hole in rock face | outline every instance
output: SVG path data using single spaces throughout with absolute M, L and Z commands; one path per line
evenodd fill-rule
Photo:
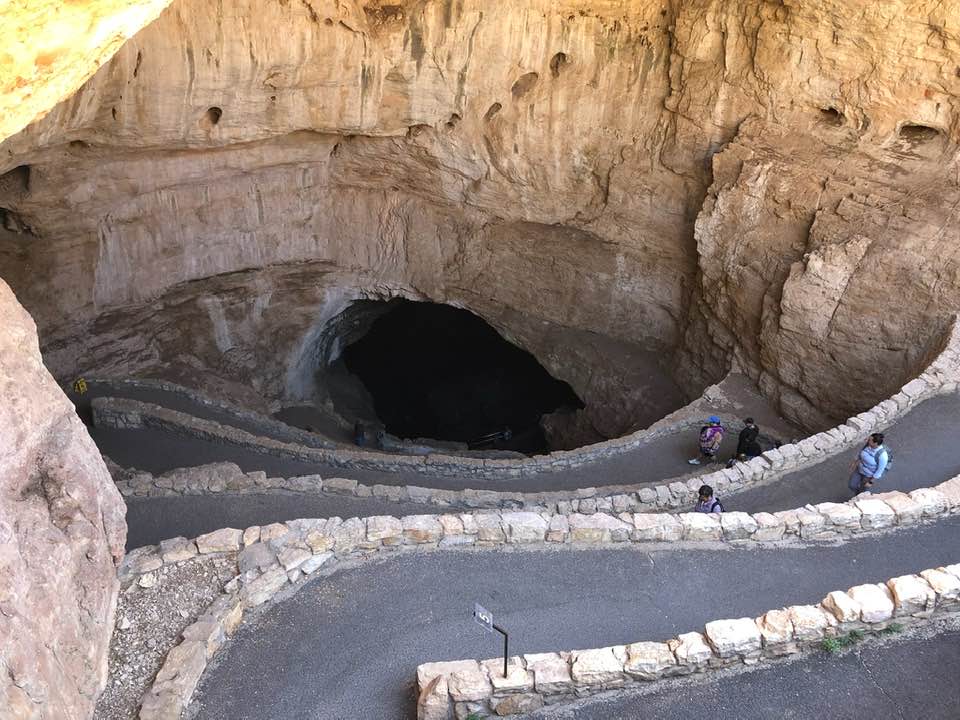
M 557 52 L 552 58 L 549 64 L 552 77 L 556 78 L 559 77 L 561 68 L 568 63 L 568 58 L 566 54 L 562 52 Z
M 222 117 L 223 112 L 221 108 L 215 106 L 211 107 L 204 113 L 203 124 L 209 127 L 217 125 Z
M 907 123 L 900 127 L 899 134 L 900 138 L 913 143 L 919 143 L 928 142 L 937 139 L 940 135 L 940 130 L 926 125 L 911 123 Z
M 403 438 L 424 438 L 464 442 L 477 447 L 492 447 L 477 441 L 509 428 L 509 438 L 496 441 L 496 447 L 533 454 L 547 451 L 547 444 L 539 422 L 541 415 L 563 408 L 583 408 L 583 404 L 567 384 L 551 377 L 532 355 L 503 339 L 489 324 L 470 312 L 445 305 L 395 300 L 373 321 L 365 335 L 345 347 L 342 357 L 347 370 L 359 378 L 371 395 L 376 413 L 388 432 Z
M 539 79 L 538 73 L 534 72 L 530 72 L 521 76 L 512 86 L 511 92 L 514 99 L 518 99 L 522 97 L 535 87 Z
M 820 110 L 820 120 L 829 125 L 839 126 L 844 124 L 845 118 L 844 114 L 836 108 L 831 106 Z
M 484 116 L 484 121 L 489 121 L 499 113 L 502 108 L 502 106 L 499 102 L 495 102 L 489 107 Z

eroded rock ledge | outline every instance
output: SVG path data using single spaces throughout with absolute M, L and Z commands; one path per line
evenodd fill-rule
M 604 366 L 604 345 L 556 342 L 566 331 L 663 354 L 691 394 L 725 374 L 732 356 L 794 418 L 812 426 L 857 413 L 915 373 L 960 302 L 950 224 L 954 201 L 960 11 L 934 2 L 717 3 L 713 1 L 457 3 L 272 2 L 243 0 L 227 11 L 198 0 L 176 0 L 158 20 L 138 34 L 69 101 L 0 146 L 4 224 L 17 232 L 0 242 L 4 272 L 42 328 L 47 359 L 58 374 L 95 370 L 203 367 L 222 378 L 232 368 L 271 360 L 260 339 L 284 333 L 276 318 L 292 317 L 294 332 L 280 346 L 284 367 L 294 367 L 303 347 L 349 299 L 403 297 L 456 304 L 475 311 L 599 405 L 625 395 L 631 383 L 616 380 L 628 365 Z M 281 274 L 308 261 L 315 269 L 292 285 Z M 241 297 L 228 287 L 233 273 L 247 273 Z M 195 324 L 188 338 L 175 329 L 187 317 Z

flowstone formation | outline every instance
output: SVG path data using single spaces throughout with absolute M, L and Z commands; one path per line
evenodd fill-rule
M 67 101 L 1 146 L 3 224 L 13 232 L 2 241 L 3 271 L 42 328 L 46 359 L 58 376 L 76 371 L 190 373 L 238 379 L 271 399 L 308 398 L 313 339 L 353 300 L 401 297 L 466 306 L 534 356 L 584 400 L 592 429 L 607 437 L 632 429 L 644 397 L 625 379 L 647 352 L 659 355 L 691 396 L 724 374 L 733 357 L 794 418 L 812 426 L 857 411 L 889 392 L 928 357 L 960 300 L 951 209 L 959 199 L 955 167 L 960 10 L 937 2 L 560 2 L 273 2 L 246 0 L 225 5 L 176 0 Z
M 97 450 L 71 405 L 42 364 L 34 324 L 4 283 L 0 282 L 0 416 L 0 569 L 0 663 L 4 670 L 0 679 L 0 718 L 88 718 L 106 678 L 106 658 L 118 587 L 115 564 L 123 557 L 126 532 L 124 504 Z

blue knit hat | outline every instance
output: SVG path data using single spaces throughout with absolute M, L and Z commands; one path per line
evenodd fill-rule
M 713 415 L 708 418 L 708 422 L 714 424 L 719 424 L 721 421 L 719 417 L 714 415 Z

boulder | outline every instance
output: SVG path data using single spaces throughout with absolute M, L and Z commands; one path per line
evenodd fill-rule
M 126 532 L 124 503 L 97 449 L 71 404 L 42 364 L 34 322 L 17 302 L 7 285 L 0 280 L 0 446 L 0 634 L 0 653 L 6 671 L 0 673 L 0 715 L 19 717 L 88 718 L 106 679 L 108 646 L 113 627 L 118 588 L 117 567 L 123 555 Z

